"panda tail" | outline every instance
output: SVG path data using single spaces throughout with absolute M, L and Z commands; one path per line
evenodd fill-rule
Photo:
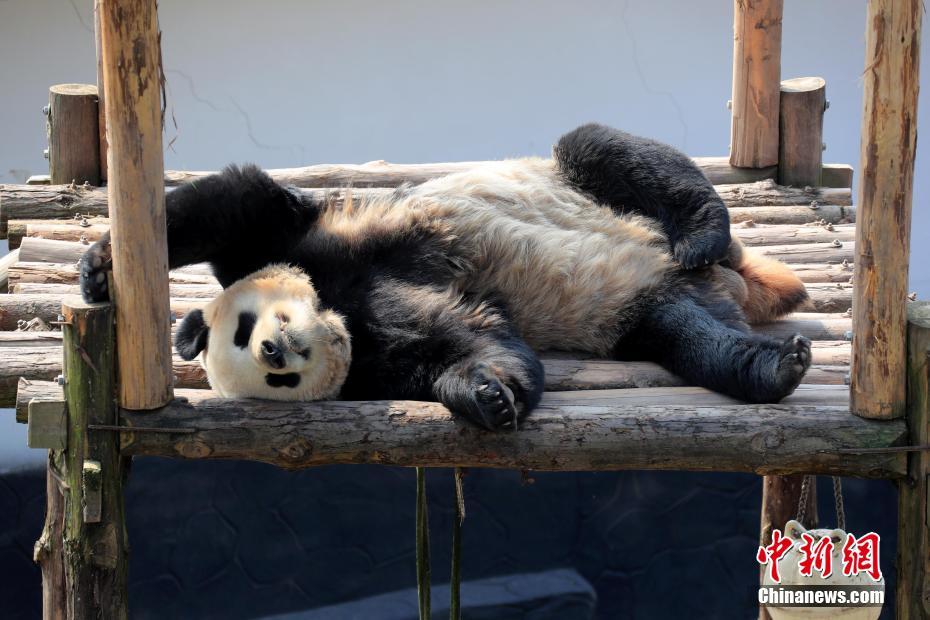
M 780 261 L 763 256 L 744 247 L 738 239 L 734 238 L 731 243 L 728 260 L 723 264 L 737 272 L 741 277 L 746 287 L 746 292 L 741 305 L 747 320 L 751 325 L 769 322 L 791 312 L 801 310 L 814 310 L 803 283 L 790 267 Z

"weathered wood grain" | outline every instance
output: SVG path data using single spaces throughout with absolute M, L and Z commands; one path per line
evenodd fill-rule
M 877 418 L 901 417 L 905 412 L 906 296 L 907 292 L 912 193 L 917 132 L 917 108 L 921 30 L 923 3 L 919 0 L 869 0 L 867 13 L 865 69 L 863 75 L 863 108 L 859 170 L 860 176 L 857 199 L 859 209 L 854 280 L 857 293 L 854 309 L 857 331 L 853 346 L 852 409 L 858 415 Z
M 779 98 L 783 0 L 734 0 L 734 27 L 731 140 L 730 164 L 741 167 L 756 168 L 778 164 Z
M 823 119 L 826 108 L 826 98 L 825 81 L 819 77 L 801 77 L 781 81 L 780 93 L 778 184 L 801 187 L 821 185 L 823 142 Z
M 898 445 L 906 438 L 904 421 L 869 421 L 848 414 L 847 390 L 840 386 L 804 386 L 780 405 L 745 405 L 699 388 L 684 387 L 549 393 L 517 432 L 489 433 L 454 418 L 440 404 L 408 401 L 330 402 L 297 403 L 219 399 L 209 390 L 177 390 L 178 399 L 162 409 L 146 413 L 122 412 L 122 425 L 197 429 L 190 434 L 123 433 L 122 454 L 191 458 L 230 458 L 256 460 L 290 468 L 339 463 L 373 463 L 409 466 L 457 466 L 552 470 L 672 469 L 702 471 L 742 471 L 763 474 L 805 472 L 870 477 L 901 477 L 906 470 L 903 453 L 835 453 L 839 449 L 869 449 Z M 30 395 L 61 392 L 55 384 L 32 382 Z
M 97 88 L 93 85 L 81 84 L 58 84 L 49 88 L 49 111 L 47 119 L 50 182 L 54 184 L 67 184 L 71 183 L 101 185 Z
M 172 398 L 171 358 L 168 337 L 169 312 L 167 231 L 164 199 L 161 92 L 161 57 L 155 0 L 108 0 L 101 3 L 99 12 L 108 150 L 107 193 L 110 208 L 113 264 L 111 298 L 115 300 L 117 348 L 119 403 L 125 408 L 142 410 L 163 405 Z
M 832 205 L 822 205 L 818 203 L 813 203 L 806 206 L 791 205 L 779 206 L 745 207 L 732 207 L 728 211 L 732 225 L 751 221 L 757 224 L 803 224 L 818 223 L 841 224 L 855 222 L 856 211 L 854 206 Z
M 930 452 L 920 451 L 909 454 L 907 477 L 898 483 L 898 525 L 896 610 L 899 618 L 930 618 L 930 513 Z M 908 440 L 909 445 L 930 445 L 930 302 L 908 304 L 907 412 Z

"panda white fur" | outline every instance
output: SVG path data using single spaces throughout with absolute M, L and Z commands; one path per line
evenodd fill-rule
M 254 167 L 234 168 L 174 190 L 167 198 L 170 266 L 209 260 L 226 290 L 203 311 L 186 316 L 175 341 L 181 355 L 189 359 L 202 352 L 210 383 L 221 395 L 300 400 L 337 397 L 434 399 L 485 427 L 511 426 L 537 404 L 543 387 L 543 371 L 535 352 L 550 349 L 571 350 L 620 359 L 652 359 L 698 384 L 749 400 L 776 401 L 795 389 L 810 363 L 809 341 L 799 336 L 780 342 L 750 332 L 746 323 L 765 321 L 795 308 L 807 299 L 802 283 L 783 264 L 747 254 L 730 237 L 727 210 L 711 185 L 690 160 L 670 147 L 598 125 L 586 125 L 561 138 L 550 160 L 531 158 L 494 162 L 374 198 L 318 201 L 279 185 Z M 92 299 L 107 295 L 95 274 L 105 267 L 108 238 L 90 249 L 81 269 L 85 296 Z

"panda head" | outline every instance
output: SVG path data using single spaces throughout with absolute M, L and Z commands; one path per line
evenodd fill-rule
M 203 309 L 188 312 L 177 331 L 174 344 L 182 358 L 192 361 L 199 353 L 211 387 L 221 396 L 230 398 L 253 397 L 277 400 L 312 400 L 336 398 L 347 375 L 351 357 L 350 338 L 342 317 L 332 310 L 321 308 L 317 294 L 308 276 L 298 269 L 283 265 L 272 265 L 234 283 Z

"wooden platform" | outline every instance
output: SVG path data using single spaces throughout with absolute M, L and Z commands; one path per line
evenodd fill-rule
M 122 449 L 126 454 L 208 458 L 249 458 L 288 467 L 359 462 L 433 466 L 476 466 L 583 470 L 639 468 L 748 471 L 764 474 L 804 471 L 873 477 L 899 477 L 905 473 L 905 453 L 874 452 L 906 441 L 904 421 L 867 421 L 849 414 L 846 383 L 849 370 L 855 208 L 848 187 L 794 188 L 777 186 L 762 170 L 749 182 L 717 185 L 733 216 L 733 233 L 748 246 L 792 265 L 809 288 L 810 310 L 757 329 L 780 338 L 799 331 L 813 340 L 813 366 L 795 395 L 780 404 L 750 406 L 699 388 L 684 386 L 679 378 L 653 363 L 581 359 L 554 352 L 544 355 L 547 393 L 542 404 L 517 433 L 490 434 L 453 419 L 439 404 L 392 401 L 361 403 L 278 403 L 216 400 L 198 363 L 173 358 L 178 401 L 152 414 L 122 413 L 122 424 L 176 430 L 172 433 L 146 431 L 123 434 Z M 60 386 L 49 382 L 61 373 L 61 342 L 59 332 L 16 332 L 17 325 L 36 317 L 53 324 L 64 296 L 77 293 L 77 259 L 108 227 L 106 195 L 101 189 L 66 186 L 0 186 L 0 223 L 20 255 L 7 271 L 9 294 L 0 297 L 0 406 L 15 406 L 22 422 L 30 398 L 60 398 Z M 339 181 L 354 183 L 356 192 L 382 192 L 402 182 L 418 182 L 474 163 L 397 166 L 381 162 L 359 166 L 322 166 L 273 172 L 278 178 L 305 186 L 307 192 L 331 192 L 321 184 Z M 171 273 L 172 312 L 178 317 L 210 300 L 220 289 L 206 266 L 193 266 Z M 741 173 L 715 157 L 701 160 L 717 181 L 736 181 Z M 168 173 L 168 185 L 206 173 Z

